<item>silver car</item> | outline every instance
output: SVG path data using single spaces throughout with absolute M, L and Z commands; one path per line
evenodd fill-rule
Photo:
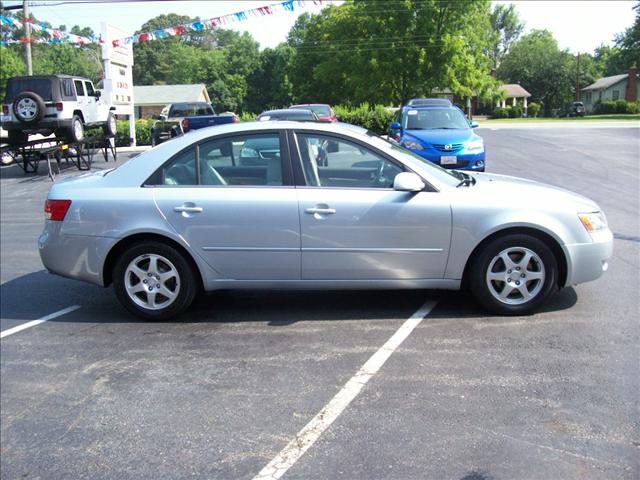
M 198 292 L 220 289 L 341 289 L 348 288 L 457 289 L 466 284 L 484 307 L 497 314 L 518 315 L 534 310 L 558 288 L 594 280 L 602 275 L 612 254 L 613 238 L 599 205 L 579 194 L 527 180 L 493 174 L 446 171 L 360 128 L 352 125 L 285 122 L 252 122 L 198 130 L 161 145 L 112 170 L 87 174 L 52 185 L 45 207 L 47 219 L 38 243 L 42 261 L 50 272 L 104 286 L 113 284 L 117 297 L 129 311 L 147 320 L 167 319 L 186 310 Z

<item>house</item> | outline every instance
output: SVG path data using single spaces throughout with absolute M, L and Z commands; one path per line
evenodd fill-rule
M 532 95 L 519 84 L 503 84 L 498 90 L 504 94 L 503 100 L 497 100 L 496 106 L 504 108 L 507 106 L 513 106 L 517 105 L 518 100 L 522 99 L 523 109 L 526 115 L 528 107 L 528 99 Z
M 153 115 L 159 114 L 165 106 L 172 103 L 185 102 L 195 102 L 197 101 L 210 102 L 210 97 L 204 84 L 185 84 L 181 85 L 167 85 L 133 86 L 134 100 L 134 106 L 136 118 L 152 118 Z
M 640 94 L 638 79 L 638 75 L 636 66 L 632 66 L 627 73 L 601 78 L 594 83 L 580 90 L 582 91 L 581 99 L 585 106 L 585 110 L 589 113 L 593 111 L 595 104 L 599 101 L 613 101 L 623 99 L 630 102 L 635 101 L 639 98 Z

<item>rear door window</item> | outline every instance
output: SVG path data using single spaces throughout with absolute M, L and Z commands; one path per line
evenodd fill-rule
M 78 96 L 85 96 L 85 92 L 83 84 L 84 83 L 80 80 L 75 80 L 74 83 L 76 91 Z

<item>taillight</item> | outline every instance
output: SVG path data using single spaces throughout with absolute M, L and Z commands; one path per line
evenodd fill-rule
M 3 105 L 3 109 L 2 110 L 4 115 L 8 115 L 9 113 L 9 105 L 5 105 L 7 104 Z
M 189 122 L 187 118 L 184 118 L 182 121 L 182 127 L 183 131 L 187 131 L 189 127 Z
M 235 115 L 233 116 L 232 117 L 232 123 L 238 123 L 238 119 Z
M 70 206 L 72 202 L 71 200 L 46 200 L 44 210 L 46 218 L 53 221 L 63 221 Z
M 62 111 L 63 109 L 63 103 L 61 102 L 57 102 L 55 105 L 57 111 Z

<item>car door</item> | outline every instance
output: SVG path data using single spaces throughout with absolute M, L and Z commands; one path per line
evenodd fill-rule
M 77 100 L 77 106 L 82 112 L 84 117 L 88 105 L 86 93 L 85 86 L 83 81 L 78 79 L 74 79 L 74 84 L 76 92 Z
M 297 199 L 293 182 L 285 135 L 275 130 L 213 137 L 187 148 L 168 161 L 156 175 L 155 202 L 167 221 L 218 274 L 221 279 L 246 280 L 300 280 L 300 237 Z
M 340 136 L 302 130 L 296 131 L 292 143 L 292 159 L 301 167 L 296 178 L 304 177 L 304 183 L 297 188 L 301 229 L 301 279 L 318 280 L 384 280 L 433 279 L 443 278 L 447 260 L 451 231 L 451 215 L 449 203 L 436 191 L 414 192 L 399 192 L 392 188 L 395 176 L 405 170 L 402 166 L 366 144 Z
M 86 106 L 83 112 L 86 124 L 92 124 L 98 122 L 98 100 L 95 96 L 95 91 L 92 82 L 88 81 L 85 81 L 86 101 Z

